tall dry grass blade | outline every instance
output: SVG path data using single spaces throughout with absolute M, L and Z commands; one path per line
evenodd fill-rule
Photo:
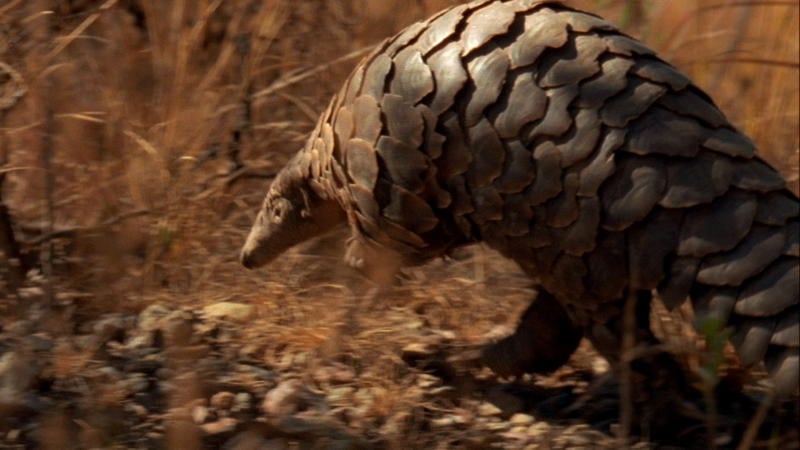
M 101 16 L 103 12 L 107 11 L 115 5 L 118 0 L 107 0 L 104 4 L 99 7 L 99 12 L 92 14 L 85 19 L 71 32 L 67 36 L 55 40 L 59 43 L 44 57 L 44 64 L 47 65 L 51 62 L 65 49 L 73 42 Z
M 4 6 L 0 6 L 0 17 L 1 17 L 13 9 L 21 4 L 22 0 L 12 0 Z
M 733 7 L 748 6 L 791 6 L 795 7 L 800 6 L 796 1 L 790 0 L 756 0 L 752 1 L 732 1 L 724 3 L 706 4 L 697 8 L 697 12 L 702 12 Z
M 94 123 L 105 124 L 106 120 L 95 117 L 89 114 L 83 113 L 60 113 L 55 115 L 56 118 L 65 118 Z
M 735 54 L 739 49 L 748 32 L 750 22 L 750 18 L 753 6 L 748 4 L 740 6 L 736 24 L 734 28 L 733 38 L 726 49 L 722 54 Z M 732 60 L 726 60 L 718 65 L 711 76 L 711 81 L 708 88 L 711 92 L 715 92 L 722 81 L 724 76 L 728 73 L 728 66 Z

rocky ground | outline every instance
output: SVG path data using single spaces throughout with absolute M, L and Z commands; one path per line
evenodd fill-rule
M 283 295 L 283 306 L 263 296 L 261 302 L 234 297 L 202 304 L 151 299 L 139 310 L 82 317 L 80 295 L 58 294 L 53 306 L 45 308 L 45 287 L 27 287 L 4 306 L 8 314 L 14 304 L 21 315 L 6 314 L 0 329 L 0 448 L 253 449 L 404 449 L 495 448 L 524 449 L 620 448 L 618 388 L 605 363 L 585 342 L 569 364 L 552 375 L 504 381 L 468 361 L 477 343 L 508 333 L 528 294 L 525 279 L 491 264 L 479 271 L 491 291 L 469 279 L 447 278 L 448 289 L 425 276 L 426 268 L 412 270 L 399 288 L 350 303 L 335 284 L 307 294 Z M 760 433 L 751 448 L 798 448 L 797 406 L 769 409 L 765 418 L 756 417 L 756 404 L 733 403 L 720 407 L 714 441 L 717 448 L 736 448 L 749 424 L 760 425 Z M 698 420 L 668 436 L 637 435 L 630 448 L 709 448 L 703 402 L 697 401 Z M 468 306 L 472 298 L 483 296 L 494 302 Z M 757 384 L 750 383 L 750 399 L 760 399 Z M 478 268 L 472 261 L 459 263 Z

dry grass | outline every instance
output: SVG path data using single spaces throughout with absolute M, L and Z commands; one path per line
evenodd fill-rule
M 461 341 L 480 342 L 499 324 L 512 323 L 528 296 L 525 279 L 514 268 L 486 252 L 449 265 L 438 262 L 410 272 L 410 280 L 376 305 L 342 338 L 342 324 L 348 325 L 347 310 L 365 291 L 362 281 L 340 265 L 334 243 L 299 248 L 259 273 L 244 272 L 237 264 L 237 253 L 268 184 L 267 178 L 302 144 L 322 108 L 366 48 L 412 22 L 458 1 L 452 0 L 72 0 L 6 0 L 0 7 L 0 95 L 11 104 L 0 111 L 0 161 L 4 178 L 0 199 L 9 207 L 20 240 L 36 271 L 51 275 L 54 294 L 80 294 L 68 318 L 77 322 L 108 312 L 137 311 L 156 301 L 198 307 L 224 299 L 257 304 L 257 319 L 242 330 L 242 338 L 276 342 L 265 357 L 278 359 L 290 348 L 310 353 L 332 342 L 383 368 L 404 343 L 413 342 L 425 328 L 453 330 Z M 797 193 L 800 113 L 798 7 L 795 1 L 668 1 L 574 0 L 570 4 L 601 14 L 651 45 L 709 92 L 734 123 L 755 139 L 764 157 L 779 168 Z M 377 376 L 371 380 L 386 402 L 374 412 L 380 415 L 418 399 L 403 395 L 402 379 Z M 7 314 L 25 314 L 26 304 L 8 301 L 0 309 Z M 62 371 L 82 362 L 82 356 L 66 353 Z M 42 250 L 41 242 L 52 243 L 52 257 Z M 48 420 L 56 424 L 68 419 L 56 414 Z

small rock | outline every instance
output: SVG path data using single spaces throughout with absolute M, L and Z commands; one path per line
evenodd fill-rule
M 313 377 L 320 383 L 343 384 L 352 382 L 355 378 L 355 371 L 350 367 L 336 362 L 335 364 L 322 367 L 316 370 Z
M 432 419 L 430 422 L 432 426 L 437 427 L 443 427 L 459 425 L 467 425 L 470 421 L 468 416 L 461 414 L 446 414 L 444 416 Z
M 292 448 L 289 441 L 284 438 L 276 438 L 268 439 L 258 432 L 252 431 L 244 431 L 234 436 L 223 445 L 222 448 L 233 450 L 288 450 Z
M 264 441 L 256 450 L 288 450 L 293 448 L 287 439 L 280 438 L 272 438 Z M 235 450 L 247 450 L 244 448 L 240 449 L 238 448 Z
M 247 392 L 241 392 L 236 394 L 235 399 L 233 405 L 231 409 L 234 412 L 240 412 L 247 411 L 251 408 L 252 400 L 252 395 Z
M 436 354 L 436 349 L 429 343 L 412 343 L 405 346 L 401 351 L 401 358 L 408 363 L 410 361 L 414 361 L 432 356 Z
M 252 305 L 230 302 L 220 302 L 204 307 L 203 312 L 209 317 L 218 319 L 222 318 L 226 318 L 238 321 L 245 321 L 253 316 L 256 308 Z
M 137 416 L 141 418 L 148 416 L 148 411 L 143 405 L 136 403 L 132 402 L 127 404 L 125 408 L 133 413 Z
M 584 433 L 591 430 L 588 424 L 580 423 L 579 424 L 575 424 L 568 427 L 564 430 L 564 434 L 576 435 Z
M 238 423 L 236 419 L 230 417 L 226 417 L 218 420 L 214 422 L 204 424 L 199 427 L 208 435 L 216 435 L 234 431 Z
M 32 386 L 39 374 L 38 365 L 32 356 L 14 351 L 10 351 L 0 356 L 0 392 L 10 396 L 18 395 L 27 390 Z
M 373 393 L 368 389 L 358 389 L 354 394 L 354 398 L 359 406 L 362 406 L 364 410 L 370 408 L 375 402 L 375 397 Z
M 32 286 L 30 287 L 25 287 L 17 289 L 17 294 L 23 299 L 27 299 L 40 298 L 44 296 L 44 291 L 41 287 L 37 286 Z M 34 273 L 32 270 L 28 275 L 29 279 L 34 280 L 37 275 L 40 279 L 35 281 L 44 281 L 41 278 L 41 274 Z
M 135 326 L 135 317 L 122 314 L 108 314 L 96 322 L 93 327 L 93 334 L 96 336 L 100 343 L 105 344 L 111 341 L 123 342 L 127 331 Z
M 11 429 L 6 435 L 6 440 L 10 442 L 14 442 L 18 440 L 21 434 L 21 430 L 17 429 Z
M 563 439 L 570 449 L 579 447 L 589 448 L 594 443 L 605 438 L 607 436 L 599 431 L 592 428 L 586 424 L 576 424 L 564 429 L 562 433 L 559 433 L 558 439 Z
M 397 436 L 397 437 L 406 435 L 410 425 L 411 425 L 413 415 L 407 411 L 403 411 L 394 414 L 389 417 L 380 429 L 380 434 L 387 436 Z
M 176 385 L 171 381 L 159 381 L 158 384 L 158 388 L 162 394 L 168 395 L 176 391 Z
M 163 438 L 163 433 L 156 431 L 150 431 L 145 434 L 145 437 L 153 441 L 161 441 Z
M 165 412 L 163 417 L 166 422 L 174 423 L 185 422 L 191 421 L 191 414 L 193 407 L 186 405 L 177 406 L 168 408 Z
M 225 391 L 215 393 L 210 400 L 210 405 L 215 408 L 222 410 L 229 410 L 233 407 L 236 396 L 233 393 Z
M 109 379 L 113 379 L 115 380 L 120 378 L 121 374 L 117 369 L 111 366 L 103 366 L 97 370 L 100 374 Z
M 39 332 L 41 333 L 36 333 L 29 336 L 25 340 L 32 350 L 38 352 L 47 352 L 51 351 L 54 347 L 54 343 L 52 337 L 45 333 Z
M 252 375 L 262 380 L 270 381 L 274 381 L 276 378 L 276 374 L 274 371 L 263 368 L 255 365 L 247 364 L 237 364 L 234 366 L 236 371 Z
M 173 370 L 169 368 L 165 367 L 158 367 L 160 368 L 156 369 L 154 375 L 160 380 L 164 380 L 171 379 L 173 376 Z
M 487 429 L 493 431 L 504 431 L 509 429 L 509 425 L 508 422 L 504 421 L 492 421 L 488 423 L 487 423 L 485 427 Z
M 330 390 L 326 397 L 327 401 L 332 405 L 337 406 L 341 406 L 352 403 L 352 397 L 355 390 L 352 386 L 342 386 L 341 387 L 337 387 Z
M 509 432 L 513 435 L 515 439 L 519 439 L 522 436 L 526 436 L 527 434 L 527 427 L 523 425 L 515 425 L 517 426 L 512 426 Z
M 147 391 L 150 385 L 149 381 L 145 375 L 137 372 L 132 374 L 126 379 L 123 382 L 124 387 L 132 394 L 143 392 Z
M 373 404 L 381 404 L 386 401 L 393 401 L 395 397 L 393 394 L 390 394 L 388 389 L 382 386 L 373 386 L 368 389 L 371 394 Z
M 266 414 L 274 416 L 282 416 L 292 414 L 298 410 L 300 406 L 302 389 L 302 382 L 298 379 L 291 379 L 282 382 L 266 394 L 262 403 L 262 409 Z
M 435 428 L 443 428 L 453 426 L 457 424 L 456 419 L 455 421 L 455 416 L 451 415 L 445 415 L 445 416 L 434 418 L 430 420 L 430 425 Z
M 491 402 L 482 402 L 478 407 L 478 414 L 482 416 L 499 416 L 503 411 Z
M 152 333 L 148 332 L 146 333 L 138 333 L 129 338 L 125 346 L 132 349 L 138 349 L 148 347 L 152 347 L 154 342 L 154 338 Z
M 606 373 L 610 370 L 610 366 L 607 360 L 599 357 L 595 357 L 592 361 L 592 372 L 596 375 L 601 375 Z
M 219 330 L 219 323 L 206 321 L 199 321 L 195 326 L 195 332 L 196 334 L 205 338 L 215 338 Z M 197 315 L 202 314 L 202 310 L 196 310 L 193 312 Z
M 732 443 L 733 441 L 733 437 L 728 433 L 718 434 L 714 439 L 714 442 L 717 447 L 723 447 L 728 445 Z
M 417 385 L 422 388 L 427 389 L 433 388 L 438 386 L 442 384 L 442 380 L 439 378 L 432 375 L 423 373 L 423 374 L 418 375 L 417 380 Z
M 244 359 L 258 360 L 260 355 L 263 353 L 263 349 L 261 346 L 253 344 L 245 344 L 239 351 L 239 356 Z
M 161 303 L 155 303 L 150 305 L 139 313 L 138 322 L 138 328 L 145 331 L 155 331 L 160 329 L 162 319 L 172 312 L 172 309 Z
M 540 421 L 533 424 L 527 428 L 527 434 L 533 437 L 541 437 L 546 435 L 550 433 L 552 427 L 548 423 Z
M 443 397 L 452 398 L 457 396 L 458 392 L 453 386 L 440 386 L 429 390 L 427 394 L 431 396 L 439 396 Z
M 194 423 L 199 425 L 205 423 L 209 418 L 211 414 L 208 408 L 202 405 L 198 405 L 193 408 L 191 413 Z
M 507 325 L 496 325 L 489 330 L 488 333 L 484 334 L 484 338 L 488 341 L 498 340 L 507 336 L 513 334 L 514 330 L 511 326 Z
M 180 310 L 171 312 L 160 321 L 159 327 L 162 331 L 167 341 L 168 345 L 176 345 L 181 346 L 188 345 L 191 340 L 193 332 L 192 326 L 193 318 L 191 312 Z
M 73 336 L 72 340 L 77 349 L 84 351 L 93 351 L 97 349 L 99 341 L 95 335 L 91 334 L 87 334 L 85 335 Z M 122 342 L 113 341 L 118 347 Z
M 456 336 L 455 332 L 454 332 L 450 330 L 432 330 L 436 335 L 442 339 L 442 340 L 447 342 L 455 340 Z
M 308 352 L 299 352 L 292 355 L 292 366 L 304 366 L 312 359 L 312 355 Z
M 520 413 L 515 413 L 509 420 L 511 424 L 516 425 L 529 425 L 536 421 L 534 417 L 528 414 Z

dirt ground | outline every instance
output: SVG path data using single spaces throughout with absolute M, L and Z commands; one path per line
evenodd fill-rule
M 241 449 L 436 449 L 711 448 L 800 449 L 798 402 L 767 406 L 762 373 L 740 370 L 728 350 L 720 390 L 723 394 L 714 411 L 702 397 L 686 403 L 696 417 L 667 433 L 640 429 L 626 442 L 620 435 L 619 381 L 586 342 L 565 367 L 550 375 L 503 380 L 468 359 L 478 346 L 510 333 L 533 294 L 531 283 L 515 266 L 481 245 L 407 271 L 393 288 L 379 290 L 341 263 L 343 233 L 293 249 L 264 269 L 250 273 L 238 265 L 237 254 L 272 176 L 302 143 L 329 98 L 369 46 L 456 0 L 186 0 L 5 0 L 0 3 L 0 377 L 0 448 Z M 567 3 L 602 15 L 648 43 L 707 90 L 733 122 L 756 141 L 764 157 L 781 170 L 797 193 L 800 114 L 798 5 L 790 1 L 583 1 Z M 655 327 L 690 369 L 700 371 L 708 348 L 691 330 L 691 310 L 664 311 L 654 311 Z

